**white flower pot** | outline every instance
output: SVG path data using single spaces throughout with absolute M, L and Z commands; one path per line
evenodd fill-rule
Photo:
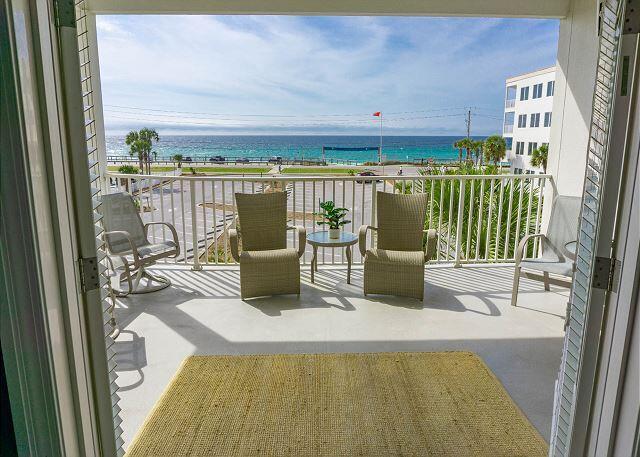
M 340 236 L 340 229 L 329 229 L 329 238 L 332 239 L 338 239 Z

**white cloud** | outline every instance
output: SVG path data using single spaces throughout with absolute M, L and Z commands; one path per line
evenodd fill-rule
M 493 19 L 361 18 L 308 18 L 265 16 L 250 17 L 186 16 L 99 16 L 98 23 L 100 61 L 104 103 L 110 105 L 209 113 L 226 113 L 227 117 L 217 116 L 215 122 L 203 115 L 142 116 L 140 111 L 111 108 L 105 114 L 108 130 L 126 129 L 140 117 L 148 124 L 154 118 L 158 127 L 184 129 L 209 130 L 212 122 L 221 129 L 243 130 L 264 129 L 300 131 L 299 127 L 310 129 L 365 130 L 376 126 L 368 116 L 372 111 L 399 112 L 477 105 L 499 112 L 503 98 L 504 80 L 508 75 L 554 63 L 558 23 Z M 399 131 L 431 133 L 465 128 L 459 118 L 411 119 L 392 121 L 389 115 L 388 127 Z M 476 125 L 479 133 L 493 132 L 500 124 L 498 120 L 478 117 Z M 354 122 L 352 117 L 309 117 L 315 114 L 364 113 Z M 249 117 L 240 115 L 279 114 L 299 117 L 287 118 Z

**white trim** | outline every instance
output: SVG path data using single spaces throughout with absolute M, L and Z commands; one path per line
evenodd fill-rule
M 561 18 L 565 17 L 569 9 L 570 0 L 539 0 L 534 2 L 529 0 L 485 0 L 481 1 L 469 0 L 430 1 L 416 0 L 281 0 L 153 0 L 89 0 L 89 10 L 97 14 L 263 14 L 290 15 L 374 15 L 397 16 L 441 16 L 498 17 Z
M 106 178 L 107 171 L 106 146 L 103 105 L 101 84 L 99 60 L 99 54 L 96 21 L 96 14 L 92 13 L 86 13 L 86 25 L 88 34 L 89 52 L 91 56 L 90 70 L 91 76 L 91 84 L 94 92 L 93 103 L 94 107 L 93 110 L 97 141 L 100 176 L 100 185 L 102 191 L 106 191 L 107 187 Z

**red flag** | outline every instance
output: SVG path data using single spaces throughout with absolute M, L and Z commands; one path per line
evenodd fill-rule
M 381 112 L 376 112 L 372 114 L 374 115 L 373 116 L 381 117 L 379 116 L 381 116 Z

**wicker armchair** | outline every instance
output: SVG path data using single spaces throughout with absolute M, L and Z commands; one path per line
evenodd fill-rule
M 242 299 L 261 296 L 285 294 L 300 294 L 300 267 L 299 258 L 303 255 L 306 242 L 306 231 L 304 227 L 291 227 L 287 225 L 287 196 L 283 191 L 265 194 L 235 194 L 238 218 L 237 228 L 229 231 L 231 253 L 234 259 L 240 263 L 240 286 Z M 298 231 L 298 250 L 287 248 L 287 232 L 290 228 Z
M 364 294 L 381 294 L 411 297 L 422 300 L 424 293 L 424 263 L 435 255 L 437 236 L 436 230 L 424 230 L 427 204 L 427 194 L 406 195 L 377 192 L 376 198 L 378 226 L 374 227 L 365 225 L 360 228 L 359 237 L 359 249 L 364 258 Z M 369 230 L 377 232 L 377 246 L 366 249 L 366 237 Z M 422 245 L 426 234 L 426 250 Z

